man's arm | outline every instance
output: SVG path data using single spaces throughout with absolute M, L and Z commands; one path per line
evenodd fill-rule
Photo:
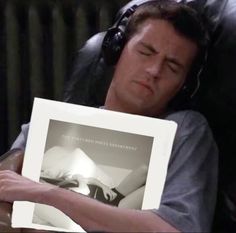
M 23 151 L 19 149 L 14 149 L 7 152 L 0 157 L 0 170 L 11 170 L 20 173 L 21 171 L 23 160 Z M 11 225 L 10 213 L 12 212 L 12 205 L 9 203 L 5 202 L 1 202 L 0 205 L 0 232 L 7 231 L 9 230 L 9 226 Z M 11 232 L 17 232 L 17 230 L 10 229 L 13 231 Z
M 162 196 L 160 207 L 154 210 L 153 211 L 175 227 L 183 232 L 210 232 L 213 217 L 217 191 L 217 179 L 218 157 L 218 151 L 210 129 L 204 117 L 199 113 L 191 111 L 182 111 L 180 112 L 172 113 L 165 119 L 172 120 L 178 123 L 178 127 L 168 167 L 168 171 Z
M 178 229 L 184 232 L 188 232 L 192 231 L 197 232 L 210 231 L 211 222 L 213 218 L 216 193 L 217 175 L 217 161 L 218 155 L 216 146 L 214 140 L 205 120 L 198 114 L 191 111 L 183 111 L 175 114 L 170 114 L 166 119 L 178 122 L 178 128 L 172 153 L 160 207 L 160 209 L 152 210 L 156 214 L 145 211 L 132 211 L 119 209 L 99 203 L 82 196 L 77 197 L 76 205 L 72 202 L 76 202 L 71 197 L 68 203 L 67 195 L 62 193 L 66 192 L 61 190 L 59 194 L 54 191 L 48 196 L 48 201 L 53 205 L 62 210 L 76 221 L 78 218 L 78 223 L 86 229 L 86 224 L 92 229 L 108 231 L 122 231 L 120 227 L 127 231 L 131 231 L 134 221 L 136 225 L 135 231 L 147 231 L 150 229 L 155 229 L 152 231 L 167 232 Z M 32 194 L 38 200 L 42 194 L 39 189 L 37 195 Z M 0 191 L 0 201 L 3 197 L 5 192 Z M 24 192 L 25 190 L 13 193 L 15 195 Z M 54 200 L 50 200 L 54 198 L 54 193 L 59 196 Z M 87 201 L 89 201 L 88 210 L 86 206 Z M 66 210 L 67 206 L 74 208 Z M 73 211 L 76 216 L 71 215 Z M 105 227 L 103 226 L 105 218 Z M 90 223 L 95 221 L 94 225 Z M 116 223 L 119 225 L 117 229 Z M 0 183 L 0 190 L 2 188 Z M 75 195 L 70 193 L 69 195 Z
M 79 194 L 47 184 L 37 183 L 14 173 L 10 171 L 2 171 L 0 174 L 0 200 L 11 202 L 15 200 L 26 200 L 43 204 L 51 205 L 61 210 L 87 231 L 94 231 L 123 232 L 148 232 L 152 231 L 159 232 L 178 232 L 178 230 L 173 227 L 157 215 L 150 211 L 132 210 L 119 208 L 104 204 L 95 200 Z

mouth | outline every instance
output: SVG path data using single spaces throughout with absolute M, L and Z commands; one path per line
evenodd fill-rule
M 134 81 L 134 83 L 141 86 L 149 91 L 153 94 L 154 92 L 150 85 L 145 82 L 141 81 Z

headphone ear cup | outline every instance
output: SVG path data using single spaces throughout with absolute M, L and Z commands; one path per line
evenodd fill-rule
M 125 36 L 123 31 L 117 27 L 113 28 L 110 28 L 107 32 L 104 38 L 102 46 L 102 53 L 104 60 L 107 65 L 115 65 L 117 62 L 120 56 L 120 55 L 125 43 Z

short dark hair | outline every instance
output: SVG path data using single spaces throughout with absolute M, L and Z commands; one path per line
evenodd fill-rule
M 205 28 L 201 17 L 196 11 L 185 4 L 179 3 L 173 0 L 160 0 L 158 1 L 149 1 L 142 4 L 138 7 L 130 18 L 128 22 L 125 30 L 126 40 L 128 40 L 138 31 L 139 27 L 145 20 L 150 19 L 160 19 L 165 20 L 172 24 L 176 31 L 185 37 L 196 43 L 199 49 L 201 50 L 207 46 L 209 38 L 208 39 L 208 34 Z

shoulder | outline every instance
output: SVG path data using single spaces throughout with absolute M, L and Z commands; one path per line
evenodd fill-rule
M 185 111 L 180 111 L 174 112 L 167 114 L 165 118 L 166 120 L 170 120 L 176 122 L 178 126 L 176 136 L 184 136 L 188 135 L 193 132 L 198 131 L 202 129 L 211 131 L 209 127 L 208 123 L 205 117 L 200 113 L 195 111 L 189 110 L 183 110 Z
M 21 127 L 21 131 L 20 133 L 14 142 L 11 147 L 11 149 L 19 148 L 23 150 L 25 149 L 27 139 L 28 135 L 29 127 L 29 123 L 27 124 L 23 124 Z
M 185 165 L 187 160 L 191 163 L 190 167 L 195 166 L 197 162 L 203 161 L 210 158 L 217 161 L 218 149 L 212 132 L 205 117 L 200 113 L 195 111 L 189 110 L 180 111 L 168 114 L 164 119 L 169 120 L 175 121 L 178 125 L 173 145 L 170 163 L 171 165 L 174 160 L 178 163 L 182 161 Z
M 25 123 L 27 124 L 23 124 L 21 127 L 21 131 L 27 138 L 28 134 L 30 123 Z
M 218 150 L 212 133 L 204 116 L 197 112 L 188 110 L 168 114 L 164 119 L 175 121 L 178 125 L 170 159 L 168 167 L 168 171 L 167 175 L 161 203 L 159 210 L 157 211 L 163 218 L 168 220 L 172 225 L 184 232 L 208 232 L 210 228 L 210 224 L 213 216 L 216 197 L 217 178 L 218 166 Z M 195 213 L 201 213 L 198 215 Z
M 173 120 L 177 122 L 178 123 L 183 121 L 184 120 L 201 120 L 201 123 L 206 122 L 206 120 L 204 116 L 199 112 L 191 110 L 182 110 L 184 111 L 179 111 L 168 113 L 165 118 L 165 119 L 169 120 Z
M 175 121 L 178 125 L 185 125 L 192 124 L 193 122 L 198 125 L 205 124 L 207 124 L 207 121 L 204 116 L 200 113 L 196 111 L 190 110 L 186 110 L 182 111 L 179 111 L 170 113 L 166 115 L 165 119 L 167 120 L 171 120 Z

